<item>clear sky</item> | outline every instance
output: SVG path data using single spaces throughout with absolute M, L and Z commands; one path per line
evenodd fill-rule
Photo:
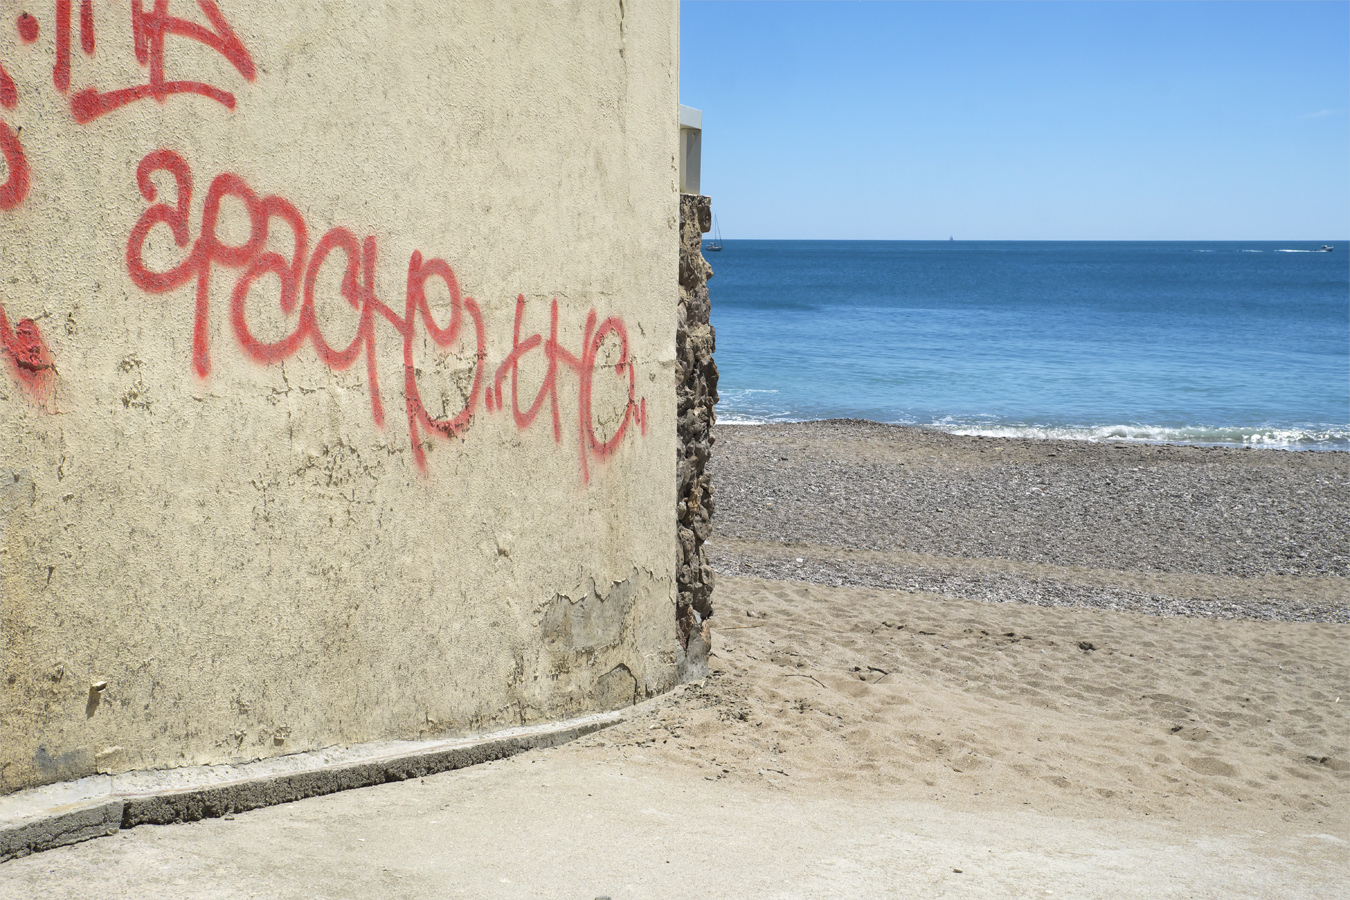
M 683 1 L 681 16 L 681 101 L 704 112 L 702 183 L 726 238 L 1109 240 L 1345 240 L 1350 237 L 1350 2 L 1178 3 L 804 3 Z

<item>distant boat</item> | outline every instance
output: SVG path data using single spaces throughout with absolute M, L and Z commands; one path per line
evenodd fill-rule
M 949 241 L 954 241 L 954 236 L 949 236 Z
M 720 227 L 717 223 L 714 216 L 714 239 L 704 245 L 704 249 L 707 251 L 717 252 L 723 250 L 723 245 L 720 233 Z
M 1334 248 L 1330 245 L 1323 245 L 1320 249 L 1313 252 L 1333 252 Z

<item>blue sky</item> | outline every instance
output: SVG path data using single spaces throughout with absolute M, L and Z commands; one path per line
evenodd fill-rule
M 681 12 L 681 101 L 704 111 L 702 192 L 711 195 L 724 238 L 1104 240 L 1345 240 L 1350 237 L 1350 3 L 800 3 L 683 1 Z

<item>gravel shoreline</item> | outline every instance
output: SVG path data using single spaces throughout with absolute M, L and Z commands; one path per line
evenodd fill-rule
M 906 589 L 988 600 L 1129 610 L 1152 614 L 1350 623 L 1350 454 L 958 436 L 916 428 L 852 420 L 751 426 L 717 425 L 711 463 L 717 509 L 708 557 L 719 573 L 815 582 Z

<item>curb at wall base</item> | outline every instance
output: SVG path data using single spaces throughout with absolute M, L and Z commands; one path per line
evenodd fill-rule
M 99 776 L 23 791 L 0 799 L 0 862 L 114 833 L 140 825 L 196 821 L 360 787 L 407 780 L 505 758 L 527 750 L 557 746 L 619 722 L 623 713 L 612 711 L 544 725 L 514 728 L 478 737 L 436 741 L 387 741 L 287 755 L 234 766 L 199 766 L 182 769 L 135 772 L 117 776 Z

